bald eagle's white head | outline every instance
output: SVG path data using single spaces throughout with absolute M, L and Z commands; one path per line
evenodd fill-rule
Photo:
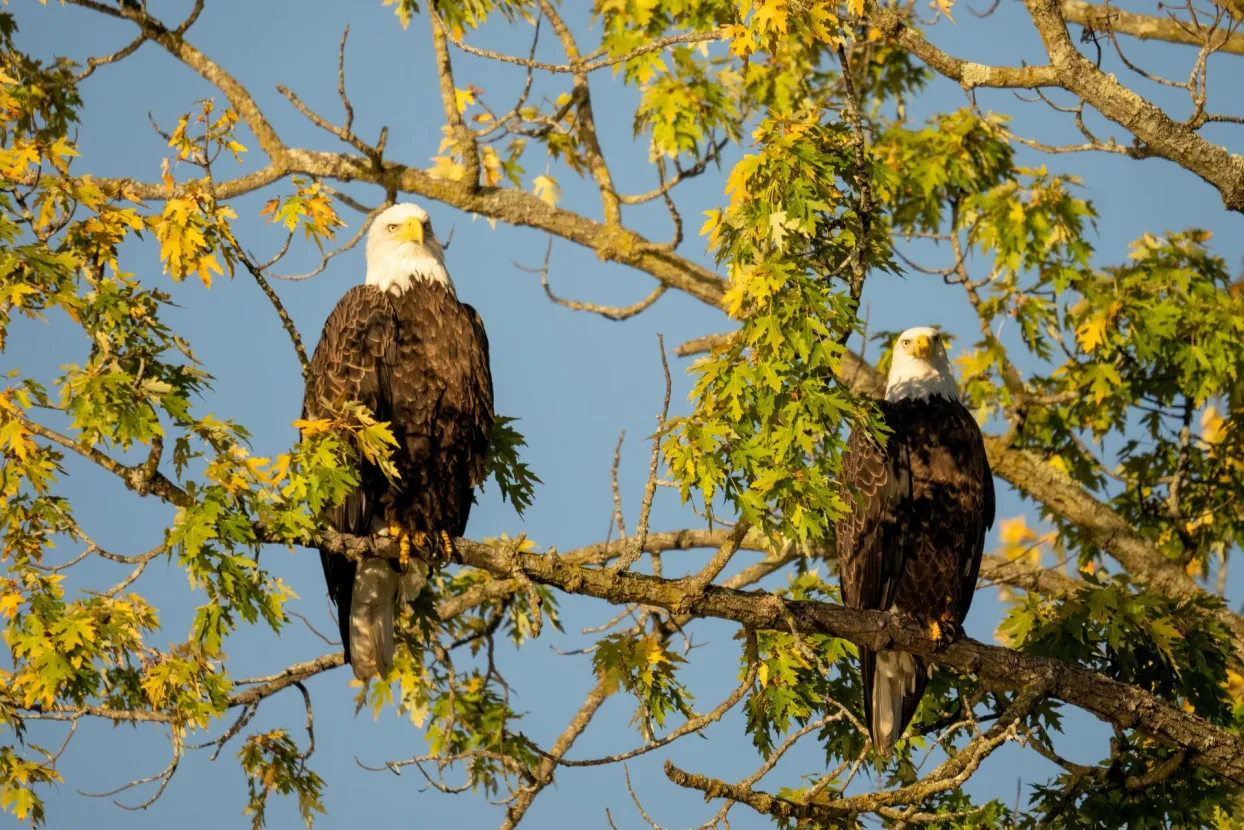
M 895 343 L 885 396 L 888 401 L 928 398 L 933 395 L 940 395 L 950 400 L 959 400 L 958 389 L 941 334 L 933 327 L 915 327 L 902 332 Z
M 421 207 L 412 203 L 402 203 L 391 206 L 376 217 L 369 231 L 366 244 L 367 284 L 400 294 L 417 281 L 442 284 L 452 293 L 455 289 L 444 265 L 444 250 L 432 230 L 429 214 Z

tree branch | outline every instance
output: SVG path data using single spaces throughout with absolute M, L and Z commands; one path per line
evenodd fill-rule
M 1048 689 L 1050 695 L 1121 727 L 1136 729 L 1156 740 L 1186 750 L 1191 763 L 1221 775 L 1238 784 L 1244 784 L 1244 739 L 1164 702 L 1145 691 L 1051 658 L 1030 655 L 968 639 L 960 640 L 939 651 L 921 626 L 880 611 L 854 611 L 830 603 L 785 600 L 764 591 L 739 591 L 711 585 L 696 597 L 688 597 L 690 579 L 664 579 L 623 571 L 617 572 L 574 565 L 555 555 L 518 554 L 519 564 L 532 580 L 572 593 L 604 599 L 614 604 L 637 603 L 671 610 L 684 609 L 695 616 L 727 619 L 758 630 L 786 630 L 789 625 L 799 632 L 836 636 L 873 650 L 897 649 L 920 654 L 932 662 L 978 677 L 991 690 Z M 456 543 L 465 563 L 504 576 L 510 564 L 493 547 L 460 539 Z
M 1195 24 L 1187 23 L 1168 17 L 1159 17 L 1136 14 L 1113 6 L 1097 5 L 1079 0 L 1061 0 L 1060 7 L 1063 18 L 1069 23 L 1075 23 L 1097 32 L 1107 28 L 1116 33 L 1123 34 L 1143 40 L 1155 40 L 1201 47 L 1208 41 L 1215 51 L 1244 56 L 1244 34 L 1224 28 L 1212 33 Z

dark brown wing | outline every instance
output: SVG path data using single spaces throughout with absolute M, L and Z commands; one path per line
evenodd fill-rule
M 972 536 L 969 540 L 974 544 L 964 551 L 966 558 L 961 567 L 962 584 L 958 612 L 958 621 L 961 626 L 970 609 L 974 596 L 981 563 L 986 535 L 994 523 L 996 506 L 993 479 L 979 426 L 966 408 L 958 407 L 954 438 L 960 448 L 961 459 L 961 470 L 968 480 L 979 482 L 979 495 L 973 494 L 969 501 L 968 510 L 976 520 L 967 529 Z
M 392 416 L 391 377 L 395 348 L 393 307 L 387 294 L 373 286 L 361 285 L 349 290 L 338 303 L 328 318 L 311 362 L 309 381 L 303 403 L 303 419 L 330 418 L 334 407 L 346 401 L 358 401 L 371 409 L 378 420 L 390 420 Z M 360 485 L 341 505 L 329 509 L 327 519 L 330 526 L 342 533 L 364 535 L 370 532 L 372 519 L 380 509 L 381 499 L 389 486 L 382 472 L 373 465 L 363 464 Z M 350 603 L 356 568 L 350 559 L 321 551 L 321 560 L 329 593 L 337 606 L 343 645 L 348 663 Z
M 886 610 L 890 608 L 906 565 L 909 543 L 909 524 L 912 490 L 909 467 L 909 449 L 902 418 L 891 418 L 891 406 L 881 400 L 878 404 L 887 424 L 893 429 L 883 449 L 866 431 L 852 430 L 844 457 L 841 482 L 852 500 L 853 508 L 837 522 L 835 529 L 841 591 L 844 605 L 850 608 L 868 610 Z M 876 653 L 860 648 L 864 716 L 869 732 L 873 734 L 872 701 L 876 680 Z M 918 660 L 914 692 L 904 695 L 902 721 L 904 728 L 914 713 L 927 681 L 922 662 Z
M 898 432 L 891 433 L 885 448 L 879 446 L 866 431 L 852 430 L 844 457 L 841 482 L 853 504 L 852 509 L 838 521 L 835 528 L 841 590 L 844 604 L 853 609 L 887 610 L 893 599 L 893 593 L 902 574 L 906 557 L 908 504 L 911 494 L 911 483 L 908 475 L 906 437 Z M 884 418 L 888 406 L 880 402 Z
M 471 480 L 472 488 L 482 484 L 485 476 L 485 465 L 489 449 L 489 441 L 494 419 L 494 394 L 490 365 L 489 343 L 482 319 L 472 306 L 463 303 L 463 308 L 471 322 L 475 342 L 470 350 L 471 402 L 469 409 L 473 414 L 472 438 L 474 462 Z

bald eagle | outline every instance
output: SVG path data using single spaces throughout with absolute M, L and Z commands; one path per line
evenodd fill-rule
M 885 396 L 878 406 L 891 432 L 883 449 L 865 430 L 853 430 L 843 462 L 842 481 L 855 497 L 854 508 L 836 523 L 836 540 L 842 598 L 849 609 L 895 610 L 919 620 L 935 641 L 945 642 L 956 637 L 972 603 L 986 533 L 994 521 L 996 497 L 980 428 L 960 399 L 942 338 L 934 328 L 921 327 L 904 331 L 896 341 Z M 921 657 L 900 651 L 874 652 L 860 648 L 865 712 L 875 750 L 888 754 L 915 714 L 930 672 Z
M 445 265 L 443 248 L 433 233 L 427 212 L 415 204 L 396 204 L 376 216 L 366 239 L 366 282 L 347 291 L 328 318 L 313 357 L 303 411 L 304 419 L 328 417 L 344 401 L 358 401 L 372 410 L 378 420 L 388 421 L 397 443 L 393 460 L 400 478 L 391 482 L 376 465 L 363 464 L 359 486 L 343 503 L 328 510 L 327 523 L 340 533 L 366 535 L 386 530 L 400 540 L 400 559 L 366 559 L 361 563 L 321 550 L 321 561 L 330 597 L 336 605 L 345 658 L 360 681 L 387 674 L 392 664 L 394 618 L 399 600 L 412 600 L 426 583 L 427 565 L 408 556 L 412 544 L 446 558 L 452 553 L 452 538 L 463 536 L 473 501 L 473 490 L 482 480 L 494 414 L 488 343 L 481 319 L 472 307 L 459 301 Z

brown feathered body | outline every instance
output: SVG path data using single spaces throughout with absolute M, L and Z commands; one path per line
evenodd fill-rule
M 458 301 L 449 284 L 415 280 L 403 291 L 385 291 L 373 285 L 359 285 L 346 292 L 329 317 L 311 363 L 310 382 L 304 402 L 304 419 L 327 417 L 340 402 L 355 400 L 370 408 L 378 420 L 389 421 L 397 445 L 392 456 L 400 479 L 390 482 L 377 466 L 363 463 L 360 486 L 340 505 L 328 510 L 327 523 L 339 532 L 364 536 L 395 520 L 406 532 L 447 533 L 456 538 L 463 535 L 474 499 L 473 490 L 483 479 L 493 414 L 493 393 L 486 333 L 474 308 Z M 366 569 L 399 571 L 394 560 L 367 560 L 361 567 L 347 558 L 321 551 L 321 560 L 330 595 L 336 605 L 346 659 L 360 678 L 386 673 L 392 657 L 392 617 L 398 582 L 381 572 L 365 580 Z M 379 620 L 354 613 L 353 604 L 379 607 Z
M 955 635 L 965 620 L 973 598 L 986 533 L 994 521 L 995 495 L 981 432 L 970 412 L 958 401 L 935 395 L 925 398 L 878 402 L 884 421 L 892 431 L 883 449 L 864 430 L 851 433 L 843 464 L 843 482 L 857 495 L 853 510 L 836 523 L 837 551 L 843 602 L 848 608 L 897 611 L 913 617 L 928 629 L 936 623 L 944 639 Z M 865 716 L 876 749 L 887 753 L 913 718 L 928 679 L 927 664 L 918 656 L 897 652 L 874 652 L 860 648 Z

